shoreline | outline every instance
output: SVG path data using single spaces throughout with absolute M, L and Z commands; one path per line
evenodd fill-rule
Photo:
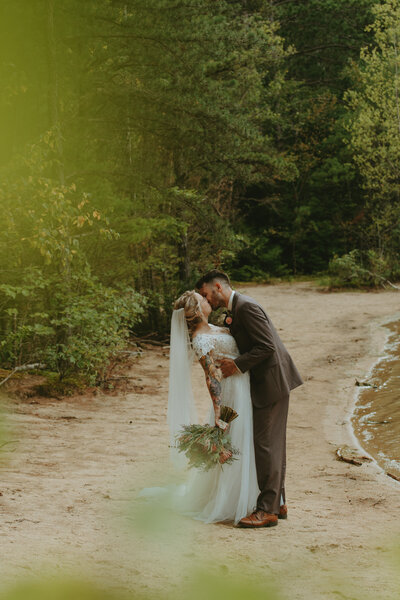
M 394 335 L 389 326 L 390 324 L 400 322 L 400 311 L 387 318 L 379 319 L 377 323 L 371 325 L 371 329 L 381 330 L 384 335 L 383 342 L 379 342 L 379 354 L 377 359 L 370 366 L 363 376 L 362 380 L 367 381 L 371 378 L 376 368 L 382 363 L 390 358 L 390 338 Z M 349 429 L 351 437 L 354 441 L 355 446 L 366 456 L 370 458 L 380 473 L 384 475 L 396 485 L 400 486 L 400 481 L 390 476 L 387 469 L 379 463 L 378 459 L 367 450 L 363 444 L 363 440 L 358 437 L 352 422 L 356 419 L 356 410 L 362 394 L 365 390 L 362 386 L 356 386 L 354 393 L 353 401 L 351 411 L 349 415 Z M 371 345 L 375 344 L 371 339 Z M 378 346 L 375 347 L 376 351 L 378 351 Z M 372 332 L 371 336 L 373 339 L 374 335 Z
M 392 333 L 387 326 L 392 323 L 400 320 L 400 312 L 396 312 L 391 315 L 374 319 L 368 326 L 368 333 L 369 341 L 367 351 L 357 362 L 348 377 L 348 385 L 354 388 L 347 399 L 343 402 L 342 409 L 337 405 L 335 425 L 340 427 L 333 433 L 330 422 L 332 418 L 332 413 L 328 408 L 326 421 L 327 435 L 336 439 L 337 447 L 348 445 L 356 450 L 363 456 L 370 458 L 371 462 L 367 465 L 362 465 L 373 469 L 376 480 L 381 482 L 382 476 L 394 489 L 398 489 L 400 482 L 389 476 L 384 468 L 379 463 L 376 458 L 365 449 L 361 440 L 354 431 L 353 420 L 358 401 L 363 388 L 355 385 L 355 379 L 367 380 L 371 377 L 376 365 L 388 358 L 385 351 Z

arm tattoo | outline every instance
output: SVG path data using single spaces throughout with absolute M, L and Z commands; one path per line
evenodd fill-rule
M 213 356 L 213 351 L 206 355 L 201 357 L 200 362 L 205 372 L 206 377 L 206 381 L 214 407 L 221 405 L 221 386 L 222 374 L 219 368 L 215 364 Z

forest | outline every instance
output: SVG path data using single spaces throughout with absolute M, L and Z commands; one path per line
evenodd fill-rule
M 283 278 L 318 277 L 332 287 L 380 286 L 400 279 L 400 4 L 395 0 L 21 0 L 2 0 L 0 7 L 0 204 L 3 222 L 0 231 L 0 365 L 6 371 L 37 362 L 63 380 L 76 374 L 93 385 L 112 356 L 124 347 L 128 334 L 154 331 L 163 336 L 168 331 L 173 299 L 183 290 L 192 288 L 199 275 L 214 266 L 226 270 L 235 282 L 268 282 Z

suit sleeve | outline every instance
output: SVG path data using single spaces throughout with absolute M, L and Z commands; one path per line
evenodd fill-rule
M 241 355 L 234 361 L 240 371 L 245 372 L 249 370 L 267 358 L 272 356 L 276 350 L 270 325 L 266 315 L 258 305 L 248 302 L 241 307 L 241 320 L 252 343 L 251 349 L 247 352 Z

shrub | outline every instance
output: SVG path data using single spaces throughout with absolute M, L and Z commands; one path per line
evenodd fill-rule
M 356 249 L 340 257 L 336 256 L 331 260 L 329 265 L 330 287 L 375 287 L 387 283 L 389 277 L 397 277 L 399 274 L 399 262 L 385 256 L 374 250 L 369 250 L 365 252 Z

